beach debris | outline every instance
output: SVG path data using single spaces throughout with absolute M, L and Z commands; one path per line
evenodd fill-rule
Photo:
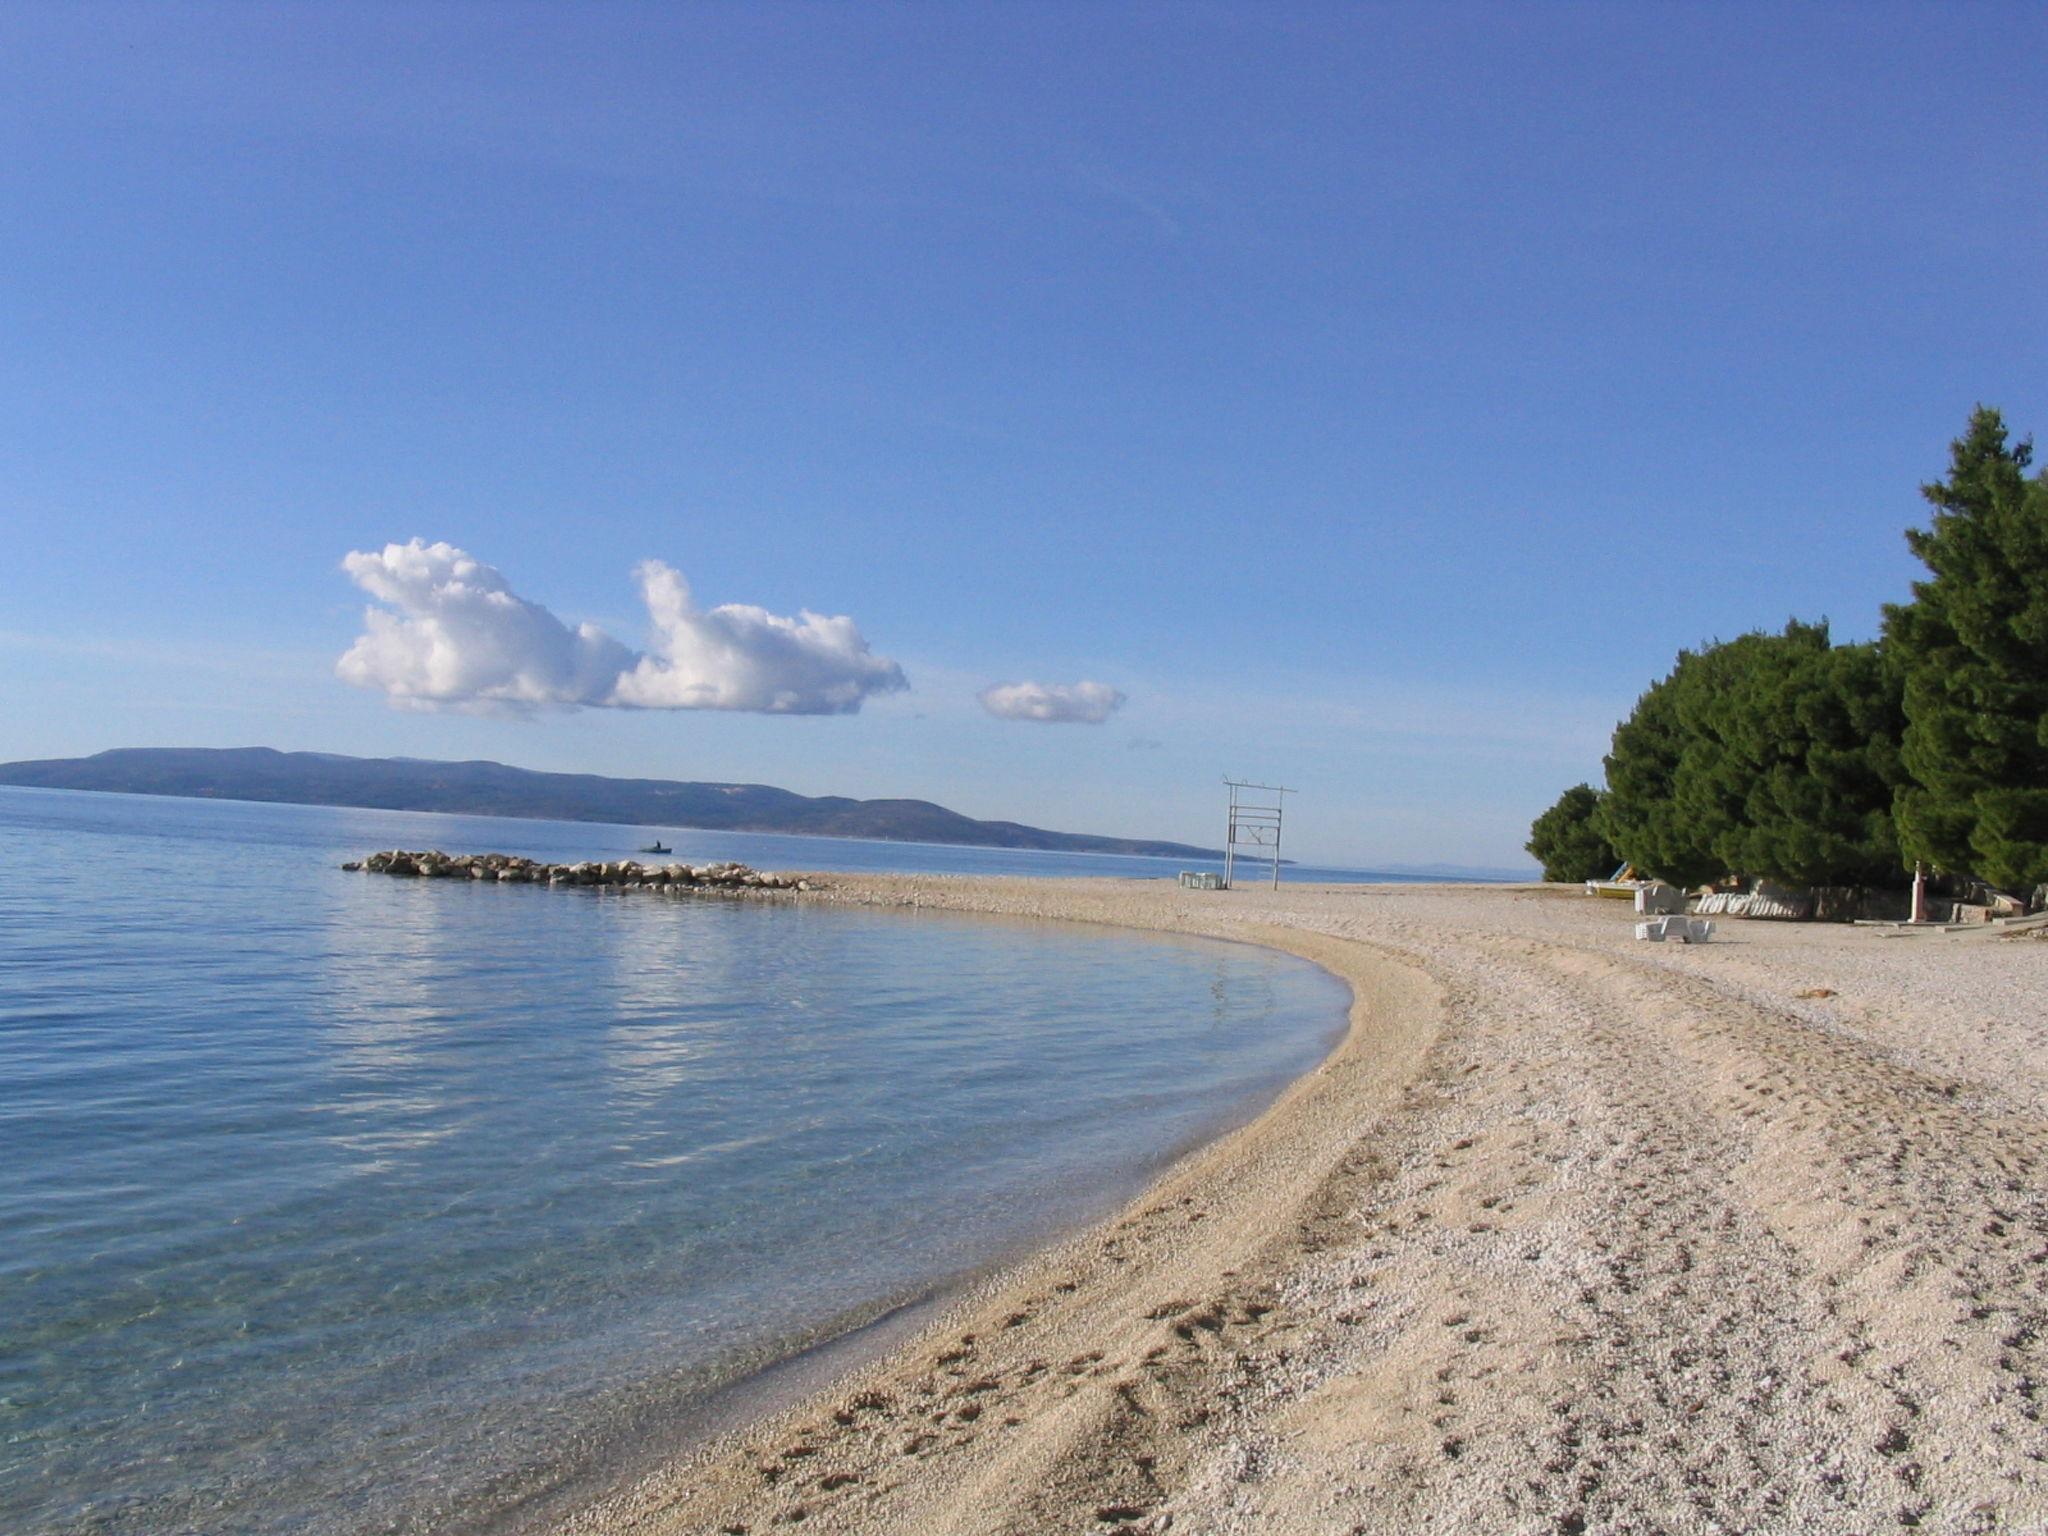
M 385 850 L 342 865 L 341 869 L 400 877 L 484 880 L 506 883 L 585 886 L 648 891 L 671 895 L 695 891 L 811 891 L 809 879 L 762 872 L 732 861 L 696 866 L 680 863 L 645 865 L 629 860 L 553 864 L 501 853 L 451 855 L 438 850 Z

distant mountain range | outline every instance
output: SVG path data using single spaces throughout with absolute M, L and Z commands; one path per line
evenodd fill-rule
M 1178 843 L 1057 832 L 1011 822 L 976 820 L 926 801 L 810 797 L 764 785 L 633 779 L 529 771 L 489 761 L 443 762 L 403 758 L 369 759 L 322 753 L 286 753 L 266 748 L 222 749 L 114 749 L 89 757 L 0 763 L 0 784 L 30 787 L 766 833 L 801 834 L 1021 849 L 1215 859 L 1218 851 Z

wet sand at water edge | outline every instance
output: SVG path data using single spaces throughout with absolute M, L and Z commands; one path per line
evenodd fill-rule
M 1313 887 L 1207 893 L 1140 881 L 1033 881 L 829 875 L 810 900 L 1108 922 L 1263 943 L 1319 962 L 1354 988 L 1350 1034 L 1256 1122 L 1179 1162 L 1124 1213 L 978 1283 L 907 1344 L 586 1510 L 562 1528 L 577 1533 L 963 1533 L 1440 1533 L 2048 1531 L 2048 941 L 2012 934 L 1881 936 L 1869 929 L 1724 920 L 1706 946 L 1636 944 L 1627 905 L 1540 888 Z

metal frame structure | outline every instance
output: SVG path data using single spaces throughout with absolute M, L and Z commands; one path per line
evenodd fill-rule
M 1270 859 L 1272 887 L 1277 890 L 1279 879 L 1281 835 L 1285 795 L 1296 791 L 1278 786 L 1224 778 L 1229 790 L 1229 820 L 1224 852 L 1223 888 L 1232 889 L 1235 859 L 1238 849 L 1257 850 L 1259 856 Z M 1272 796 L 1270 803 L 1248 798 L 1253 793 Z

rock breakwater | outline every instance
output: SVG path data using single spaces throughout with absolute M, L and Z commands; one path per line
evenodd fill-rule
M 694 891 L 809 891 L 812 882 L 791 876 L 764 873 L 734 862 L 696 866 L 680 863 L 647 866 L 631 860 L 550 864 L 515 855 L 496 853 L 450 855 L 440 851 L 387 850 L 341 865 L 342 869 L 400 877 L 487 880 L 499 882 L 600 887 L 678 894 Z

